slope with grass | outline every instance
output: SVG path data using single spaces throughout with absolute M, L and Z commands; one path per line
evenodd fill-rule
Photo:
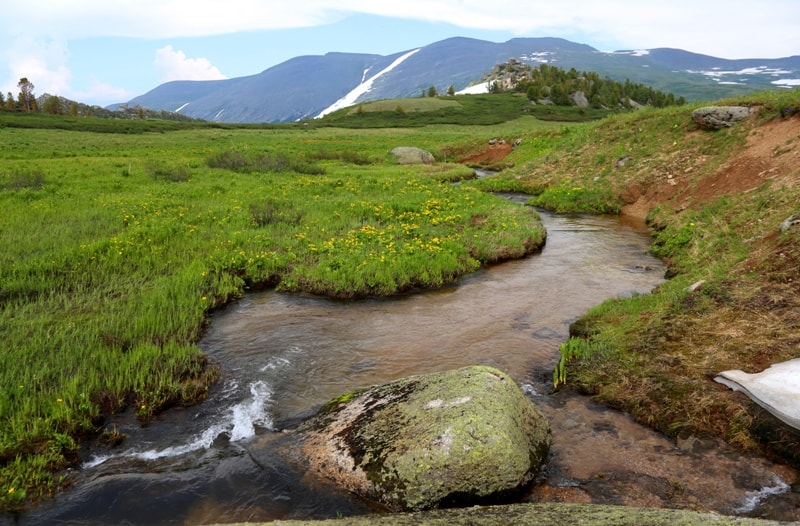
M 145 421 L 166 407 L 201 400 L 216 374 L 195 345 L 209 311 L 255 287 L 271 286 L 342 297 L 394 293 L 419 287 L 436 287 L 487 263 L 524 255 L 541 245 L 545 236 L 535 214 L 487 194 L 491 191 L 524 191 L 534 195 L 530 204 L 567 212 L 626 212 L 647 217 L 655 230 L 655 252 L 669 261 L 672 278 L 652 294 L 603 303 L 573 325 L 564 371 L 568 386 L 590 394 L 671 435 L 717 435 L 744 449 L 762 448 L 800 465 L 798 436 L 743 397 L 711 381 L 714 373 L 737 367 L 753 373 L 777 361 L 800 356 L 800 234 L 795 228 L 780 234 L 777 226 L 791 214 L 799 213 L 800 90 L 761 93 L 732 101 L 760 108 L 756 118 L 720 132 L 699 131 L 689 118 L 693 106 L 639 111 L 584 124 L 547 123 L 512 110 L 500 118 L 434 125 L 439 110 L 413 112 L 419 120 L 401 128 L 394 112 L 374 111 L 378 125 L 369 130 L 335 127 L 335 121 L 282 126 L 226 126 L 198 123 L 121 122 L 24 116 L 4 116 L 0 123 L 0 205 L 5 212 L 0 227 L 0 431 L 0 507 L 10 509 L 54 491 L 62 481 L 55 473 L 75 459 L 80 437 L 103 431 L 103 415 L 132 406 Z M 498 137 L 521 144 L 493 161 L 504 172 L 460 186 L 441 183 L 466 177 L 471 170 L 449 162 L 485 157 L 488 139 Z M 396 166 L 387 152 L 398 145 L 415 145 L 436 153 L 442 162 L 435 166 Z M 686 288 L 701 279 L 705 284 L 692 292 Z
M 780 223 L 800 210 L 800 90 L 762 93 L 725 102 L 756 108 L 756 116 L 729 129 L 715 132 L 700 130 L 689 119 L 693 106 L 639 112 L 588 125 L 549 131 L 549 140 L 539 139 L 513 153 L 516 167 L 494 179 L 476 182 L 482 187 L 521 189 L 535 194 L 530 203 L 561 211 L 600 212 L 619 211 L 647 218 L 654 231 L 654 252 L 669 263 L 669 280 L 650 295 L 608 301 L 590 311 L 571 327 L 571 339 L 562 346 L 562 362 L 554 380 L 631 414 L 638 420 L 675 437 L 718 436 L 744 450 L 759 450 L 800 466 L 800 434 L 769 415 L 746 397 L 714 382 L 712 377 L 726 369 L 759 372 L 773 363 L 800 357 L 800 227 L 780 232 Z
M 200 401 L 217 375 L 195 344 L 202 333 L 208 312 L 254 288 L 269 287 L 345 298 L 396 294 L 416 288 L 438 287 L 491 262 L 520 257 L 540 248 L 546 234 L 536 213 L 464 185 L 448 184 L 473 174 L 461 165 L 399 166 L 388 153 L 395 146 L 413 144 L 436 152 L 439 145 L 473 140 L 477 134 L 497 134 L 516 129 L 513 123 L 495 128 L 438 127 L 426 129 L 353 131 L 333 128 L 307 129 L 298 126 L 225 128 L 191 124 L 36 116 L 4 116 L 0 139 L 0 319 L 0 507 L 8 509 L 50 494 L 62 483 L 58 470 L 75 462 L 80 438 L 103 433 L 105 415 L 131 407 L 144 422 L 167 407 Z

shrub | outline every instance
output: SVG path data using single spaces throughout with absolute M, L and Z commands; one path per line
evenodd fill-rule
M 42 188 L 45 183 L 45 177 L 42 171 L 36 170 L 19 170 L 0 178 L 0 189 L 8 189 L 15 190 L 30 189 L 37 190 Z
M 250 204 L 250 212 L 254 223 L 258 226 L 265 226 L 278 223 L 284 223 L 294 225 L 298 224 L 302 218 L 302 213 L 293 209 L 292 205 L 281 204 L 274 200 L 267 200 L 262 202 L 254 203 Z
M 325 173 L 324 168 L 315 165 L 302 158 L 295 157 L 281 153 L 276 154 L 266 153 L 249 155 L 237 150 L 231 150 L 212 155 L 206 162 L 209 167 L 226 169 L 241 173 L 269 173 L 294 172 L 306 175 L 321 175 Z
M 177 166 L 171 167 L 164 164 L 153 162 L 151 161 L 146 164 L 145 168 L 148 174 L 155 179 L 176 182 L 183 182 L 187 181 L 191 178 L 191 174 L 187 166 Z

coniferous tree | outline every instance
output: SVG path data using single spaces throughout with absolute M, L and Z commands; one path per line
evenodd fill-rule
M 17 85 L 20 91 L 18 97 L 18 102 L 22 111 L 31 112 L 36 109 L 35 97 L 33 92 L 34 86 L 25 76 L 19 80 L 18 85 Z
M 572 68 L 565 70 L 559 67 L 547 64 L 541 64 L 535 67 L 517 64 L 514 69 L 516 78 L 509 80 L 513 90 L 526 94 L 529 99 L 534 101 L 547 97 L 556 105 L 573 105 L 572 95 L 581 91 L 594 109 L 626 107 L 637 104 L 659 107 L 671 105 L 685 104 L 685 99 L 677 97 L 631 81 L 619 82 L 606 77 L 601 77 L 597 72 L 582 72 Z M 505 91 L 504 85 L 498 80 L 490 81 L 489 92 L 494 93 Z M 508 65 L 497 65 L 494 71 L 507 78 Z
M 61 102 L 57 96 L 49 96 L 45 101 L 42 108 L 43 112 L 50 114 L 58 115 L 62 114 Z

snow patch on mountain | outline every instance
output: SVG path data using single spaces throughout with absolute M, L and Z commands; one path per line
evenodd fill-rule
M 365 71 L 360 84 L 343 97 L 321 112 L 316 118 L 320 118 L 334 111 L 353 105 L 359 97 L 368 92 L 372 89 L 373 84 L 378 78 L 394 69 L 407 59 L 422 49 L 418 48 L 407 53 L 399 57 L 388 66 L 373 76 L 364 81 L 368 70 Z
M 532 52 L 528 54 L 524 54 L 520 57 L 522 61 L 529 62 L 545 64 L 554 63 L 557 61 L 556 58 L 555 53 L 548 51 L 542 52 Z
M 455 94 L 480 94 L 489 93 L 490 89 L 490 81 L 485 82 L 469 86 L 459 91 Z
M 688 73 L 699 74 L 703 75 L 711 79 L 720 84 L 746 84 L 749 77 L 758 76 L 779 77 L 785 75 L 794 75 L 793 71 L 780 68 L 773 68 L 766 66 L 758 66 L 754 67 L 749 67 L 737 70 L 724 70 L 717 67 L 710 70 L 687 70 Z M 770 83 L 775 84 L 782 83 L 783 79 L 778 79 Z
M 606 52 L 606 54 L 617 55 L 628 55 L 638 57 L 646 56 L 650 54 L 650 50 L 644 49 L 637 50 L 622 50 L 610 52 Z

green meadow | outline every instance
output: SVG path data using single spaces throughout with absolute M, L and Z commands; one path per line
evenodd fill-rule
M 412 101 L 396 100 L 340 110 L 318 121 L 268 126 L 121 120 L 0 114 L 0 452 L 0 509 L 13 509 L 47 496 L 64 483 L 59 470 L 76 462 L 79 441 L 89 438 L 115 443 L 123 437 L 104 426 L 105 415 L 131 408 L 144 423 L 165 408 L 202 401 L 218 372 L 197 347 L 210 311 L 262 287 L 343 298 L 400 294 L 442 286 L 485 265 L 534 252 L 547 236 L 534 209 L 509 203 L 490 192 L 520 191 L 531 195 L 529 204 L 560 212 L 617 213 L 640 203 L 654 234 L 653 253 L 668 262 L 670 279 L 651 294 L 607 300 L 573 323 L 553 378 L 555 386 L 585 393 L 672 437 L 718 437 L 744 451 L 763 453 L 800 467 L 800 434 L 767 417 L 754 403 L 712 381 L 715 373 L 735 367 L 755 373 L 769 364 L 798 357 L 800 326 L 800 229 L 778 230 L 785 219 L 800 216 L 798 156 L 800 89 L 770 91 L 719 102 L 758 108 L 754 118 L 717 132 L 700 130 L 690 119 L 694 105 L 594 116 L 575 108 L 532 110 L 523 97 L 507 94 Z M 480 152 L 495 138 L 522 143 L 507 157 L 489 166 L 504 169 L 498 175 L 472 180 L 473 170 L 457 162 Z M 435 165 L 402 166 L 389 153 L 395 146 L 418 146 L 436 155 Z
M 77 460 L 79 440 L 94 437 L 115 441 L 114 431 L 103 429 L 104 416 L 133 407 L 142 422 L 171 406 L 202 401 L 217 372 L 196 347 L 210 311 L 252 290 L 266 287 L 344 298 L 398 294 L 447 284 L 483 265 L 532 253 L 544 242 L 545 232 L 535 211 L 511 203 L 466 184 L 452 184 L 472 175 L 472 169 L 448 161 L 443 151 L 475 149 L 496 135 L 513 139 L 546 126 L 530 117 L 494 126 L 439 126 L 361 130 L 296 125 L 233 127 L 178 123 L 137 122 L 57 117 L 4 115 L 0 124 L 0 419 L 0 504 L 7 510 L 48 495 L 64 482 L 56 473 Z M 388 154 L 394 146 L 415 145 L 435 153 L 442 161 L 430 166 L 401 166 Z

